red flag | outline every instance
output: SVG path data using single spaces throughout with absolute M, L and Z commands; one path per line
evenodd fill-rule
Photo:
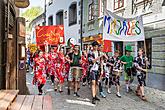
M 103 52 L 112 52 L 112 42 L 109 40 L 104 40 L 103 45 Z

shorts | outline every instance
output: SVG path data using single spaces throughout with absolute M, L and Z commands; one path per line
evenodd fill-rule
M 99 71 L 95 71 L 93 69 L 90 73 L 90 78 L 91 80 L 95 80 L 98 81 L 99 75 Z
M 113 75 L 113 76 L 109 78 L 109 85 L 120 85 L 120 76 Z
M 124 80 L 127 81 L 134 80 L 134 78 L 131 74 L 131 76 L 128 76 L 128 75 L 125 71 L 124 76 Z
M 141 87 L 143 85 L 146 86 L 146 74 L 144 73 L 139 73 L 141 74 L 137 75 L 138 82 Z
M 79 81 L 80 81 L 81 77 L 82 76 L 75 74 L 77 75 L 73 75 L 73 72 L 71 67 L 69 70 L 68 81 L 74 81 L 72 80 Z

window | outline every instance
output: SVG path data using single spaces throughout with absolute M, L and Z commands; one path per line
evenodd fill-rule
M 69 26 L 76 24 L 77 24 L 77 4 L 75 2 L 73 5 L 72 3 L 70 7 L 69 8 Z
M 119 55 L 120 56 L 124 55 L 123 54 L 123 42 L 114 42 L 114 50 L 118 50 L 120 52 Z
M 63 11 L 59 11 L 56 15 L 56 25 L 63 25 Z
M 50 16 L 48 19 L 48 25 L 53 25 L 53 16 Z
M 149 61 L 149 65 L 150 63 L 149 68 L 150 70 L 152 68 L 151 64 L 152 66 L 152 39 L 147 39 L 145 40 L 146 44 L 146 54 Z M 141 48 L 145 49 L 144 48 L 144 41 L 139 41 L 138 44 L 138 49 Z
M 124 7 L 124 0 L 114 0 L 114 10 Z
M 88 12 L 88 20 L 90 21 L 94 19 L 94 5 L 93 1 L 90 5 L 89 3 Z

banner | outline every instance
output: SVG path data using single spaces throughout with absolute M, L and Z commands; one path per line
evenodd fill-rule
M 63 44 L 64 42 L 64 27 L 62 25 L 59 25 L 55 26 L 37 26 L 36 29 L 36 41 L 37 45 L 45 45 L 47 44 L 52 45 Z
M 125 18 L 118 16 L 111 12 L 107 10 L 106 10 L 104 15 L 103 28 L 103 38 L 104 40 L 119 41 L 140 41 L 144 40 L 145 36 L 144 38 L 144 31 L 142 17 L 140 16 L 138 16 L 134 18 Z

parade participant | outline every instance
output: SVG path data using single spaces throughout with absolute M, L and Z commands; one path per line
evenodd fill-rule
M 135 58 L 134 63 L 135 66 L 137 70 L 137 79 L 139 84 L 138 85 L 136 90 L 136 94 L 138 97 L 139 95 L 141 99 L 145 101 L 148 99 L 145 97 L 144 90 L 144 86 L 146 86 L 146 81 L 145 83 L 146 78 L 146 74 L 147 70 L 146 70 L 148 63 L 148 61 L 144 54 L 143 50 L 141 47 L 138 52 L 138 56 Z
M 35 69 L 34 67 L 35 71 L 33 79 L 33 84 L 36 84 L 38 87 L 39 95 L 42 95 L 43 91 L 42 88 L 46 82 L 46 76 L 45 72 L 46 74 L 45 69 L 45 60 L 43 56 L 43 52 L 41 50 L 39 53 L 39 57 L 35 58 L 34 62 L 35 60 Z
M 132 70 L 131 72 L 132 68 L 133 64 L 132 66 L 133 62 L 133 56 L 131 55 L 132 49 L 133 48 L 129 45 L 126 45 L 125 51 L 126 49 L 126 55 L 123 55 L 120 59 L 122 64 L 124 64 L 124 69 L 125 73 L 124 76 L 126 87 L 126 92 L 129 92 L 133 90 L 130 88 L 130 85 L 133 81 L 134 77 L 132 75 Z
M 81 58 L 82 64 L 83 71 L 82 69 L 83 78 L 82 76 L 83 82 L 83 86 L 87 85 L 86 84 L 87 74 L 88 63 L 88 59 L 86 50 L 85 49 L 82 53 L 82 58 L 81 56 L 82 60 Z
M 64 81 L 64 73 L 63 75 L 64 71 L 64 67 L 65 59 L 64 61 L 63 47 L 62 49 L 60 45 L 59 48 L 60 48 L 57 52 L 57 57 L 55 65 L 55 91 L 57 91 L 59 85 L 59 90 L 60 94 L 62 91 L 63 93 L 62 88 Z
M 99 46 L 98 42 L 95 41 L 92 43 L 93 49 L 88 56 L 88 60 L 91 66 L 90 73 L 90 78 L 92 81 L 92 89 L 91 87 L 92 91 L 92 104 L 95 104 L 97 99 L 99 101 L 101 100 L 96 96 L 97 92 L 97 85 L 99 77 L 99 72 L 100 62 L 100 58 L 104 56 L 105 55 L 100 55 L 100 52 L 98 50 L 98 46 Z
M 72 54 L 70 58 L 71 58 L 70 61 L 71 64 L 69 65 L 71 66 L 68 78 L 68 94 L 69 96 L 70 92 L 71 87 L 70 89 L 72 82 L 74 82 L 74 96 L 80 97 L 79 93 L 78 95 L 78 90 L 79 86 L 78 88 L 80 81 L 81 76 L 80 73 L 81 75 L 80 68 L 81 70 L 80 65 L 81 61 L 81 57 L 79 49 L 79 46 L 77 45 L 75 45 L 74 48 L 73 54 Z
M 115 55 L 111 57 L 107 60 L 107 64 L 106 65 L 108 69 L 111 69 L 106 72 L 109 72 L 108 77 L 109 75 L 108 80 L 109 85 L 108 88 L 108 92 L 110 95 L 111 91 L 111 86 L 114 85 L 116 86 L 116 92 L 117 90 L 116 96 L 120 98 L 121 97 L 120 92 L 120 73 L 122 72 L 121 69 L 121 63 L 119 59 L 120 59 L 119 56 L 119 52 L 117 49 L 114 54 Z
M 70 60 L 72 56 L 73 52 L 73 49 L 71 48 L 69 48 L 65 56 L 65 77 L 67 77 L 67 82 L 68 80 L 68 76 L 70 68 L 70 62 L 71 64 Z
M 98 79 L 99 85 L 99 92 L 101 97 L 106 98 L 106 96 L 103 89 L 103 82 L 105 79 L 105 63 L 108 58 L 107 55 L 103 53 L 103 46 L 101 45 L 100 44 L 98 49 L 100 53 L 100 55 L 103 55 L 104 54 L 104 56 L 100 58 L 100 69 L 99 73 L 100 71 L 99 81 Z
M 51 52 L 49 54 L 49 63 L 48 72 L 49 72 L 52 84 L 52 87 L 54 85 L 54 81 L 55 75 L 54 77 L 55 71 L 55 65 L 57 57 L 57 47 L 53 48 L 51 48 Z

